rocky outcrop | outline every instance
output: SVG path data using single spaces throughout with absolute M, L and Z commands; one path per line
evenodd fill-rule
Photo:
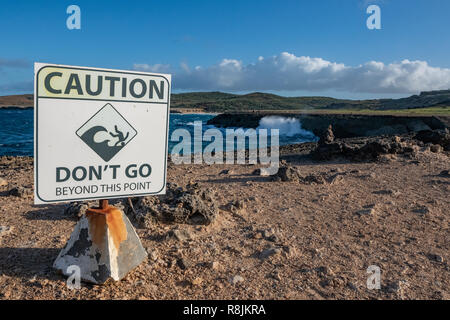
M 32 194 L 32 189 L 28 187 L 20 186 L 16 186 L 14 187 L 8 191 L 8 195 L 23 198 L 29 196 Z
M 173 183 L 167 183 L 165 195 L 133 198 L 131 202 L 124 202 L 125 212 L 135 218 L 141 225 L 146 226 L 150 223 L 159 221 L 169 223 L 178 223 L 201 224 L 208 225 L 213 222 L 218 212 L 218 209 L 215 200 L 215 194 L 212 190 L 206 189 L 202 189 L 196 184 L 190 184 L 185 189 Z
M 430 143 L 434 145 L 439 145 L 446 151 L 450 151 L 450 133 L 448 129 L 444 129 L 446 130 L 426 130 L 418 132 L 414 137 L 414 139 L 418 140 L 424 143 Z
M 340 172 L 320 172 L 304 175 L 299 168 L 287 164 L 280 167 L 276 175 L 274 175 L 272 179 L 273 181 L 294 182 L 311 185 L 312 184 L 334 184 L 338 182 L 342 181 L 344 173 Z
M 324 143 L 318 144 L 317 148 L 312 153 L 313 158 L 317 160 L 329 160 L 342 157 L 356 161 L 375 160 L 379 160 L 381 156 L 391 154 L 413 155 L 416 150 L 416 144 L 413 140 L 406 138 L 401 138 L 398 136 L 384 136 L 380 137 L 369 137 L 337 140 L 330 143 Z
M 333 132 L 332 127 L 330 124 L 324 134 L 320 137 L 319 143 L 331 143 L 334 141 L 335 137 Z
M 323 136 L 331 124 L 335 138 L 348 138 L 370 136 L 401 134 L 423 130 L 429 130 L 444 129 L 450 127 L 450 117 L 446 116 L 399 116 L 377 115 L 334 114 L 310 114 L 288 113 L 264 112 L 253 112 L 251 113 L 228 113 L 220 114 L 208 121 L 208 125 L 214 125 L 218 127 L 230 127 L 257 128 L 262 117 L 269 116 L 277 116 L 298 118 L 301 123 L 302 128 L 311 131 L 317 136 Z

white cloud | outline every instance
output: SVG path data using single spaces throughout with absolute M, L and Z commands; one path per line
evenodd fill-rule
M 134 70 L 138 70 L 148 72 L 162 73 L 169 72 L 170 70 L 170 65 L 166 64 L 156 64 L 152 65 L 146 64 L 140 64 L 136 63 L 132 66 Z
M 361 65 L 351 66 L 325 60 L 321 58 L 314 58 L 306 56 L 296 56 L 290 53 L 284 52 L 278 55 L 270 57 L 258 57 L 254 63 L 245 64 L 241 61 L 233 59 L 224 59 L 217 64 L 206 67 L 197 66 L 192 69 L 184 62 L 178 70 L 172 70 L 169 65 L 158 65 L 135 64 L 134 69 L 155 72 L 171 72 L 174 76 L 174 88 L 188 90 L 207 90 L 250 91 L 260 90 L 289 91 L 303 90 L 316 91 L 333 90 L 362 93 L 416 93 L 420 91 L 444 89 L 450 88 L 450 69 L 429 66 L 426 61 L 415 61 L 405 60 L 388 64 L 376 61 L 370 61 Z

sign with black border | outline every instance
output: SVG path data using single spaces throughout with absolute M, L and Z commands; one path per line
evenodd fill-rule
M 168 127 L 170 102 L 171 75 L 163 74 L 35 63 L 34 154 L 35 204 L 152 195 L 165 193 L 167 162 Z

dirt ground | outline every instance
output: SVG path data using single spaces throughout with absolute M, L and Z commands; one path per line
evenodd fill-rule
M 331 183 L 317 184 L 311 183 L 274 181 L 269 177 L 253 175 L 256 165 L 168 165 L 168 180 L 183 186 L 191 182 L 216 190 L 219 215 L 210 226 L 155 223 L 148 228 L 142 228 L 134 221 L 138 233 L 150 257 L 120 282 L 111 281 L 104 285 L 83 284 L 80 290 L 72 290 L 67 287 L 65 278 L 52 269 L 53 262 L 72 232 L 77 219 L 63 214 L 65 204 L 34 206 L 31 191 L 33 180 L 32 160 L 28 158 L 0 158 L 0 176 L 9 183 L 0 187 L 0 251 L 0 299 L 450 299 L 449 238 L 450 178 L 440 172 L 450 169 L 449 155 L 426 151 L 418 154 L 415 159 L 397 157 L 381 162 L 352 163 L 347 161 L 316 162 L 306 159 L 290 162 L 303 173 L 338 173 L 342 178 Z M 368 290 L 366 283 L 370 264 L 381 269 L 381 289 Z M 187 231 L 186 240 L 165 236 L 173 229 Z M 243 206 L 230 211 L 230 203 L 240 200 Z M 25 187 L 11 196 L 8 191 L 16 185 Z M 179 259 L 183 259 L 185 268 L 180 268 Z

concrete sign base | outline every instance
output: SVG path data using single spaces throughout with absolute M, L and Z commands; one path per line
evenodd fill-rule
M 54 263 L 53 267 L 67 276 L 72 275 L 74 265 L 79 267 L 82 281 L 98 284 L 102 284 L 110 278 L 116 281 L 120 280 L 130 271 L 139 265 L 147 256 L 147 252 L 143 247 L 137 234 L 132 225 L 125 214 L 113 206 L 109 206 L 104 209 L 90 209 L 78 222 L 69 240 L 58 256 Z

